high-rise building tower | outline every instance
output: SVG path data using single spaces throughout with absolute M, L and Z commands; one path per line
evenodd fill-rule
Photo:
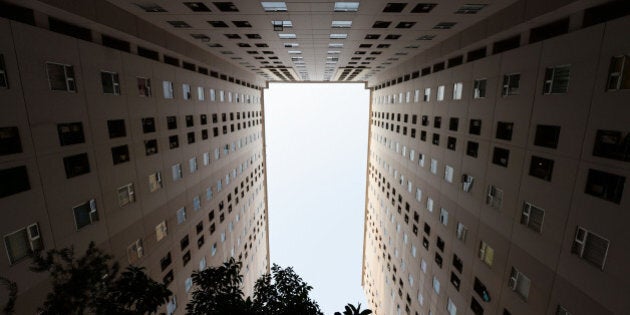
M 624 314 L 630 305 L 624 298 L 629 289 L 626 221 L 630 207 L 623 185 L 630 174 L 628 91 L 630 87 L 629 5 L 627 1 L 581 0 L 430 1 L 304 1 L 40 0 L 1 0 L 0 7 L 0 226 L 4 249 L 0 255 L 0 273 L 19 283 L 18 313 L 32 314 L 50 288 L 43 275 L 28 271 L 31 252 L 73 245 L 80 253 L 92 240 L 121 263 L 145 266 L 152 277 L 165 282 L 176 295 L 161 312 L 183 315 L 191 284 L 190 273 L 233 257 L 243 260 L 246 288 L 269 267 L 262 90 L 269 81 L 363 81 L 371 91 L 370 131 L 363 272 L 363 283 L 370 306 L 378 314 Z

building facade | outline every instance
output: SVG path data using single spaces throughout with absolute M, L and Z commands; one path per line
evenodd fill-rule
M 625 314 L 630 304 L 624 297 L 630 286 L 625 270 L 629 263 L 627 240 L 630 236 L 623 223 L 628 218 L 629 130 L 627 57 L 630 43 L 626 37 L 630 24 L 627 5 L 575 2 L 566 5 L 535 1 L 519 1 L 457 36 L 370 81 L 372 92 L 363 283 L 371 307 L 380 314 Z
M 230 2 L 13 0 L 0 2 L 0 229 L 5 249 L 0 256 L 0 272 L 19 283 L 18 313 L 34 313 L 50 287 L 42 275 L 28 271 L 31 252 L 73 246 L 79 253 L 92 242 L 113 255 L 118 262 L 146 267 L 150 277 L 167 283 L 175 296 L 160 312 L 182 315 L 191 287 L 190 273 L 235 257 L 243 261 L 246 289 L 269 268 L 263 91 L 268 81 L 364 81 L 371 92 L 363 271 L 363 285 L 371 308 L 378 314 L 623 314 L 630 305 L 624 298 L 630 287 L 626 239 L 630 236 L 624 226 L 630 206 L 623 187 L 630 173 L 628 92 L 630 86 L 628 1 L 582 0 L 537 0 L 397 2 L 379 1 L 234 1 Z

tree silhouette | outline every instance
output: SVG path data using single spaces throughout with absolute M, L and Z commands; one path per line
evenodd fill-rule
M 368 309 L 362 311 L 360 310 L 361 306 L 361 305 L 359 302 L 357 307 L 351 304 L 347 304 L 345 307 L 345 312 L 344 310 L 343 314 L 339 312 L 335 312 L 335 315 L 367 315 L 372 314 L 372 311 Z
M 9 315 L 15 313 L 15 303 L 17 298 L 18 288 L 17 284 L 5 277 L 0 276 L 0 284 L 7 287 L 8 292 L 7 301 L 2 311 L 5 314 Z
M 73 248 L 53 249 L 44 254 L 38 253 L 34 256 L 31 270 L 38 272 L 49 272 L 53 289 L 47 296 L 44 304 L 40 309 L 43 314 L 83 314 L 87 313 L 106 314 L 136 314 L 155 313 L 160 305 L 166 303 L 171 293 L 166 286 L 151 279 L 145 274 L 143 268 L 130 266 L 117 277 L 119 269 L 118 263 L 109 264 L 111 256 L 102 252 L 91 242 L 86 252 L 81 258 L 75 259 Z

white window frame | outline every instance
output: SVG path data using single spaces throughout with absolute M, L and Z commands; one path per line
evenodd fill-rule
M 493 208 L 498 210 L 501 209 L 502 205 L 503 197 L 503 190 L 499 188 L 494 185 L 489 185 L 487 190 L 486 199 L 486 204 Z
M 435 159 L 431 158 L 430 168 L 430 172 L 436 175 L 437 175 L 438 161 Z
M 429 87 L 424 89 L 423 100 L 425 102 L 430 102 L 431 94 L 431 88 Z
M 462 177 L 462 190 L 465 192 L 470 192 L 471 189 L 474 182 L 474 177 L 468 174 L 463 174 Z
M 172 166 L 172 178 L 174 182 L 183 178 L 183 175 L 180 162 L 176 164 Z
M 203 87 L 197 87 L 197 96 L 199 101 L 204 101 L 205 99 L 205 91 Z
M 452 166 L 448 165 L 445 166 L 444 178 L 448 183 L 452 183 L 453 182 L 454 170 Z
M 468 229 L 463 223 L 459 222 L 458 223 L 456 229 L 456 235 L 457 239 L 465 243 L 467 237 Z
M 216 93 L 215 89 L 211 88 L 212 89 L 209 89 L 210 100 L 211 102 L 215 102 L 216 100 Z
M 439 219 L 440 223 L 447 227 L 448 223 L 448 212 L 445 208 L 441 208 L 440 210 L 440 214 Z
M 96 205 L 95 199 L 91 199 L 88 201 L 80 204 L 73 207 L 73 214 L 75 223 L 75 227 L 76 231 L 78 231 L 83 228 L 89 225 L 91 225 L 98 221 L 99 221 L 99 217 Z M 86 206 L 87 205 L 89 209 L 89 210 L 88 214 L 90 222 L 89 223 L 79 227 L 79 222 L 77 221 L 76 210 L 79 208 Z
M 531 279 L 525 275 L 516 268 L 512 266 L 510 277 L 508 283 L 508 287 L 510 287 L 512 291 L 516 292 L 523 300 L 527 301 L 531 287 Z
M 150 176 L 149 177 L 149 190 L 150 192 L 154 192 L 162 188 L 163 188 L 162 180 L 160 171 L 148 175 Z
M 605 265 L 610 244 L 610 240 L 599 235 L 581 226 L 577 226 L 576 233 L 573 242 L 572 246 L 571 253 L 576 255 L 581 258 L 598 267 L 602 270 L 604 270 Z M 585 252 L 589 244 L 593 244 L 589 241 L 589 237 L 596 238 L 601 241 L 605 241 L 606 244 L 603 257 L 601 257 L 601 265 L 599 262 L 590 260 L 588 257 L 585 257 Z
M 164 99 L 173 99 L 174 97 L 174 93 L 173 82 L 171 81 L 164 80 L 163 83 L 163 95 Z
M 106 94 L 121 95 L 119 76 L 117 72 L 108 71 L 104 70 L 101 70 L 101 85 L 103 89 L 103 93 Z M 105 86 L 103 80 L 104 76 L 111 80 L 112 87 L 113 91 L 111 92 L 107 92 L 104 90 Z
M 487 88 L 487 79 L 485 78 L 474 79 L 474 93 L 473 98 L 476 99 L 486 98 Z
M 545 210 L 529 202 L 524 202 L 523 204 L 520 223 L 530 229 L 539 233 L 542 233 L 542 229 L 544 222 Z M 541 226 L 537 227 L 532 219 L 532 216 L 540 216 L 540 225 Z
M 177 223 L 180 224 L 184 223 L 186 220 L 186 216 L 187 216 L 185 207 L 182 207 L 176 211 Z
M 571 64 L 565 64 L 563 65 L 558 65 L 546 68 L 544 73 L 545 77 L 544 76 L 543 93 L 544 95 L 553 94 L 560 94 L 568 92 L 568 88 L 570 77 L 570 72 Z M 559 70 L 566 69 L 568 73 L 566 81 L 566 88 L 562 90 L 558 90 L 554 91 L 554 90 L 560 82 L 556 74 Z
M 127 184 L 117 188 L 117 197 L 119 205 L 119 207 L 123 207 L 127 205 L 128 204 L 135 202 L 135 191 L 133 183 L 129 183 Z
M 59 91 L 76 92 L 77 90 L 76 86 L 76 82 L 74 70 L 72 65 L 52 62 L 46 62 L 46 70 L 47 76 L 49 83 L 49 88 L 54 91 Z M 48 69 L 48 65 L 59 66 L 63 67 L 64 73 L 64 78 L 66 86 L 65 90 L 57 89 L 53 89 L 53 87 L 50 78 L 50 74 Z
M 160 241 L 167 236 L 168 236 L 168 229 L 166 221 L 162 221 L 155 226 L 156 236 L 156 241 L 158 242 Z
M 480 240 L 480 242 L 478 254 L 479 259 L 487 265 L 491 267 L 493 265 L 494 257 L 495 252 L 493 248 L 487 244 L 484 240 Z
M 189 171 L 191 174 L 197 171 L 198 170 L 197 159 L 198 158 L 194 157 L 189 159 Z
M 182 96 L 184 100 L 188 100 L 192 99 L 191 86 L 188 84 L 184 84 L 186 83 L 182 84 Z
M 444 100 L 445 90 L 445 85 L 439 85 L 437 89 L 436 100 L 437 102 L 442 101 Z
M 39 251 L 43 249 L 43 243 L 38 223 L 33 223 L 10 233 L 4 235 L 3 238 L 8 259 L 9 259 L 9 264 L 13 265 L 25 258 L 31 255 L 35 252 Z M 11 253 L 9 250 L 10 244 L 8 241 L 12 236 L 18 234 L 25 236 L 23 240 L 25 244 L 29 246 L 26 252 L 22 256 L 18 257 L 12 257 Z
M 503 76 L 502 87 L 502 96 L 518 95 L 519 94 L 520 82 L 520 73 L 511 73 Z M 512 84 L 516 81 L 516 85 Z
M 130 244 L 127 248 L 127 252 L 128 260 L 129 264 L 133 265 L 134 264 L 141 258 L 144 256 L 144 252 L 143 243 L 141 238 L 140 238 Z
M 628 63 L 630 56 L 626 55 L 619 55 L 611 57 L 611 62 L 609 66 L 608 73 L 606 88 L 607 91 L 619 90 L 623 89 L 624 83 L 630 80 L 630 66 L 629 68 Z M 621 66 L 619 71 L 613 71 L 612 67 L 615 59 L 621 59 Z

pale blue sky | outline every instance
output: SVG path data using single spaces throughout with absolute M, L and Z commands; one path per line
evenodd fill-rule
M 271 262 L 285 267 L 290 266 L 310 285 L 314 287 L 311 295 L 319 304 L 325 315 L 332 315 L 336 311 L 342 311 L 345 304 L 361 302 L 363 308 L 367 306 L 361 284 L 361 277 L 367 148 L 369 104 L 369 91 L 361 84 L 291 83 L 270 83 L 269 89 L 265 90 L 265 122 L 266 134 Z

